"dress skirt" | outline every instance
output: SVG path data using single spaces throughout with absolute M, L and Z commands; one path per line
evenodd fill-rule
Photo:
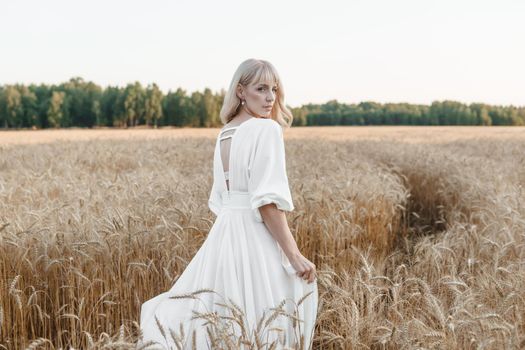
M 276 348 L 310 349 L 312 341 L 317 313 L 318 298 L 317 281 L 310 283 L 299 277 L 286 256 L 263 222 L 257 221 L 250 206 L 249 193 L 240 191 L 224 191 L 222 195 L 222 207 L 204 242 L 172 287 L 168 290 L 144 302 L 141 307 L 140 322 L 142 337 L 136 348 L 152 343 L 144 349 L 193 349 L 205 349 L 226 348 L 235 344 L 232 348 L 249 349 L 249 343 L 262 344 L 269 349 L 272 342 L 276 343 Z M 246 345 L 238 344 L 241 339 Z

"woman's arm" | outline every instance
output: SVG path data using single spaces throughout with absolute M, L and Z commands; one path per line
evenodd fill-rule
M 288 226 L 287 220 L 284 211 L 278 209 L 274 203 L 270 203 L 259 208 L 264 223 L 268 228 L 273 237 L 275 238 L 293 266 L 296 270 L 299 277 L 306 279 L 310 283 L 314 281 L 316 274 L 316 269 L 315 265 L 300 253 L 296 242 Z

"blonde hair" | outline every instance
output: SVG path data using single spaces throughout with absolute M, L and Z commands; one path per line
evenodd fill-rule
M 278 73 L 274 66 L 268 61 L 257 59 L 248 59 L 241 63 L 235 72 L 227 92 L 224 99 L 223 105 L 220 112 L 220 118 L 224 125 L 231 121 L 239 112 L 242 107 L 241 102 L 236 92 L 239 83 L 246 87 L 250 84 L 256 84 L 263 81 L 274 81 L 278 88 L 277 90 L 275 102 L 272 109 L 271 118 L 277 122 L 283 127 L 290 127 L 293 120 L 293 116 L 290 110 L 285 106 L 284 99 L 284 89 Z

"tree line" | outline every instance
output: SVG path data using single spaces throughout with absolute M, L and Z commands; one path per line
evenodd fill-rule
M 140 82 L 131 83 L 124 87 L 111 86 L 103 88 L 78 76 L 60 85 L 32 84 L 28 86 L 20 84 L 8 85 L 0 85 L 0 128 L 7 128 L 104 127 L 128 127 L 140 125 L 161 126 L 216 127 L 222 126 L 219 115 L 225 94 L 224 88 L 215 93 L 207 88 L 202 92 L 196 91 L 189 94 L 181 88 L 164 94 L 155 83 L 144 86 Z M 303 126 L 316 125 L 525 125 L 525 107 L 509 106 L 498 106 L 481 103 L 466 104 L 455 101 L 435 101 L 430 105 L 424 105 L 404 103 L 391 103 L 363 102 L 356 104 L 339 103 L 336 99 L 322 104 L 307 104 L 300 107 L 290 108 L 294 116 L 293 125 Z

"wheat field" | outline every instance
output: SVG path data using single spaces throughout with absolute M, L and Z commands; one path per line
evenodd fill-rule
M 377 127 L 296 127 L 285 131 L 287 166 L 295 209 L 286 216 L 302 253 L 318 266 L 319 310 L 313 349 L 525 349 L 525 127 Z M 215 218 L 206 205 L 212 182 L 212 155 L 218 129 L 169 129 L 0 131 L 0 349 L 133 349 L 139 335 L 138 316 L 143 301 L 170 288 L 203 242 Z M 238 349 L 240 341 L 214 333 L 215 349 Z M 266 349 L 259 341 L 246 345 L 245 349 Z M 221 330 L 213 316 L 210 322 Z

